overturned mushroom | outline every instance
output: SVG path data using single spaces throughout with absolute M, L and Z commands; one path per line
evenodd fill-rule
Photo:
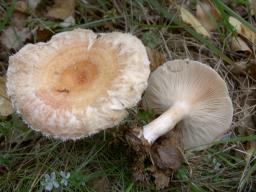
M 159 114 L 161 114 L 158 118 L 143 127 L 140 137 L 146 139 L 148 143 L 152 144 L 161 136 L 165 134 L 169 131 L 174 128 L 177 123 L 177 129 L 181 129 L 182 135 L 182 142 L 185 150 L 186 149 L 197 147 L 201 149 L 219 137 L 229 129 L 232 121 L 233 108 L 231 100 L 228 93 L 227 87 L 223 79 L 213 69 L 206 65 L 196 61 L 184 60 L 176 60 L 165 63 L 152 73 L 149 79 L 149 85 L 145 93 L 143 100 L 143 104 L 145 108 L 150 109 Z
M 139 39 L 134 36 L 117 32 L 101 34 L 95 34 L 91 30 L 77 29 L 70 32 L 64 32 L 56 35 L 47 43 L 28 44 L 17 53 L 10 57 L 7 75 L 7 91 L 18 113 L 20 113 L 24 120 L 31 128 L 41 132 L 45 135 L 63 139 L 76 139 L 96 133 L 101 130 L 117 125 L 127 114 L 126 108 L 133 107 L 141 99 L 141 95 L 147 85 L 147 81 L 149 74 L 149 62 L 145 48 Z

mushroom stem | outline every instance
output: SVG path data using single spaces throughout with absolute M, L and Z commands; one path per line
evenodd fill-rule
M 175 127 L 175 125 L 187 115 L 189 111 L 189 107 L 187 103 L 185 102 L 176 102 L 176 103 L 161 115 L 157 118 L 148 124 L 144 126 L 143 127 L 142 136 L 143 134 L 144 139 L 146 139 L 147 140 L 149 144 L 153 144 L 157 139 L 168 132 Z

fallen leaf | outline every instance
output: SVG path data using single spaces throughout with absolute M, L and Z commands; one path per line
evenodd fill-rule
M 33 35 L 32 34 L 31 30 L 27 27 L 26 28 L 27 22 L 27 15 L 23 13 L 16 11 L 15 11 L 12 16 L 10 24 L 11 25 L 6 28 L 5 28 L 0 37 L 0 44 L 1 44 L 7 49 L 14 49 L 16 50 L 22 47 L 25 41 L 31 37 Z
M 178 129 L 174 129 L 176 130 L 171 131 L 163 136 L 154 143 L 151 149 L 152 153 L 152 159 L 154 160 L 154 164 L 159 168 L 166 171 L 168 170 L 172 171 L 174 170 L 178 170 L 181 166 L 184 160 L 181 151 L 183 148 L 181 144 L 181 133 Z
M 138 183 L 142 185 L 148 185 L 149 181 L 149 178 L 153 176 L 155 179 L 155 184 L 157 189 L 162 189 L 169 186 L 171 177 L 174 171 L 179 169 L 184 160 L 183 156 L 180 150 L 184 149 L 181 144 L 181 132 L 177 129 L 172 130 L 165 135 L 161 137 L 151 146 L 146 142 L 148 141 L 138 138 L 141 128 L 135 126 L 134 128 L 129 130 L 126 134 L 126 139 L 128 143 L 133 149 L 135 153 L 133 156 L 134 163 L 133 161 L 132 171 L 133 179 Z
M 15 10 L 23 13 L 26 13 L 28 9 L 27 2 L 24 0 L 19 0 L 21 1 L 17 1 L 15 5 Z
M 156 171 L 153 175 L 155 179 L 155 183 L 157 191 L 158 190 L 163 189 L 169 186 L 170 182 L 170 176 L 168 176 L 161 171 Z
M 16 2 L 15 6 L 15 10 L 20 12 L 23 13 L 28 13 L 30 11 L 34 12 L 39 4 L 40 4 L 41 0 L 20 0 Z
M 155 70 L 158 66 L 162 65 L 165 61 L 165 58 L 163 54 L 159 52 L 154 49 L 152 49 L 148 47 L 146 47 L 147 52 L 150 62 L 150 67 L 151 71 Z
M 256 15 L 256 0 L 249 0 L 249 2 L 251 10 L 251 15 L 254 16 Z
M 106 29 L 114 31 L 112 30 L 115 30 L 114 26 L 112 22 L 106 22 L 103 27 Z
M 231 42 L 231 47 L 232 51 L 238 52 L 242 52 L 246 54 L 247 56 L 251 54 L 252 52 L 248 45 L 246 44 L 242 38 L 238 37 L 232 37 Z
M 249 65 L 248 61 L 241 60 L 241 61 L 234 62 L 231 69 L 231 72 L 235 74 L 244 74 L 246 71 Z
M 37 28 L 36 29 L 34 33 L 34 39 L 38 42 L 45 42 L 49 40 L 50 40 L 50 39 L 53 34 L 53 32 L 49 30 L 44 28 L 39 27 Z
M 137 161 L 135 161 L 137 162 L 133 164 L 132 169 L 132 177 L 135 182 L 141 185 L 146 186 L 149 184 L 149 177 L 145 171 L 145 168 L 143 162 Z
M 14 111 L 11 104 L 10 100 L 8 98 L 7 93 L 6 95 L 5 81 L 3 77 L 0 77 L 0 116 L 6 117 L 7 116 L 13 113 Z
M 29 9 L 33 11 L 35 11 L 38 6 L 41 2 L 41 0 L 27 0 L 27 4 Z
M 199 21 L 208 31 L 212 31 L 216 30 L 218 21 L 220 20 L 220 15 L 219 13 L 212 3 L 212 2 L 205 0 L 199 2 L 196 7 L 196 16 Z
M 23 28 L 25 28 L 27 24 L 27 15 L 23 13 L 19 12 L 17 12 L 15 11 L 12 16 L 11 22 L 10 25 L 11 26 L 18 28 L 20 31 Z
M 24 42 L 30 37 L 31 37 L 31 31 L 27 28 L 17 29 L 19 28 L 15 27 L 9 26 L 4 30 L 2 36 L 1 34 L 0 40 L 2 44 L 3 45 L 7 48 L 10 49 L 14 49 L 16 50 L 23 46 Z
M 210 33 L 207 31 L 194 15 L 189 12 L 188 10 L 181 6 L 180 8 L 180 12 L 182 20 L 186 23 L 190 25 L 199 33 L 205 36 L 210 37 Z
M 75 5 L 75 1 L 73 0 L 55 0 L 55 2 L 53 6 L 48 8 L 46 15 L 48 17 L 56 19 L 60 19 L 64 20 L 69 17 L 72 16 L 74 17 Z
M 70 17 L 67 17 L 64 21 L 59 24 L 60 26 L 64 28 L 67 27 L 73 26 L 75 24 L 75 20 L 73 16 L 68 16 Z
M 253 43 L 256 43 L 256 34 L 243 24 L 240 21 L 233 17 L 229 17 L 229 22 L 234 28 L 237 32 L 239 34 L 247 39 Z
M 256 59 L 254 59 L 250 57 L 248 57 L 248 59 L 243 60 L 236 62 L 234 62 L 232 66 L 234 68 L 231 68 L 232 73 L 237 74 L 245 74 L 249 75 L 254 79 L 256 80 Z M 255 92 L 256 94 L 256 91 Z M 256 99 L 256 96 L 255 97 Z

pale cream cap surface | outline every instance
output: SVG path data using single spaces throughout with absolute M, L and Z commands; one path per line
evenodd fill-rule
M 182 137 L 184 148 L 188 149 L 208 144 L 219 138 L 224 133 L 230 129 L 233 113 L 233 107 L 227 88 L 225 81 L 220 77 L 218 73 L 208 66 L 199 62 L 190 60 L 174 60 L 166 63 L 159 67 L 150 75 L 149 84 L 143 99 L 143 106 L 147 109 L 152 109 L 156 114 L 161 114 L 176 103 L 185 103 L 188 111 L 182 121 L 178 123 L 178 128 L 182 130 Z M 206 146 L 202 146 L 197 149 L 201 149 Z
M 101 130 L 112 127 L 120 123 L 127 115 L 126 109 L 135 106 L 140 99 L 143 92 L 147 85 L 147 80 L 150 72 L 149 67 L 149 62 L 145 48 L 140 40 L 134 36 L 118 32 L 97 34 L 90 30 L 80 29 L 76 29 L 69 32 L 63 32 L 53 36 L 49 42 L 45 43 L 29 44 L 24 47 L 9 59 L 9 66 L 7 74 L 7 91 L 16 109 L 31 128 L 41 132 L 45 135 L 63 139 L 75 139 L 87 136 L 98 132 Z

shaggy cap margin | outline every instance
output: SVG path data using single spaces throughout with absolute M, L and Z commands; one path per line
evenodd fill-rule
M 150 71 L 149 66 L 149 62 L 145 48 L 140 40 L 134 36 L 118 32 L 96 34 L 90 30 L 80 29 L 76 29 L 69 32 L 63 32 L 53 36 L 51 40 L 46 43 L 28 44 L 9 59 L 9 67 L 7 73 L 7 92 L 11 99 L 14 107 L 28 125 L 33 129 L 41 132 L 45 135 L 64 140 L 73 139 L 73 140 L 94 134 L 104 129 L 112 127 L 119 124 L 127 115 L 126 109 L 135 106 L 140 99 L 143 92 L 147 86 L 147 81 Z M 75 74 L 82 70 L 85 70 L 83 74 Z M 86 70 L 87 65 L 90 70 Z

